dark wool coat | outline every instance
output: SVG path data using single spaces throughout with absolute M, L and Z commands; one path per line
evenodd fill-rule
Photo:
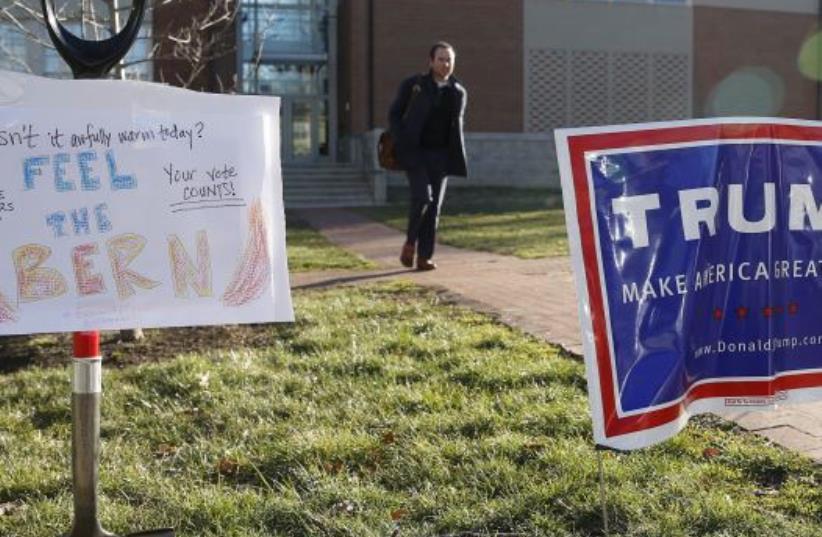
M 390 129 L 395 141 L 396 157 L 405 170 L 412 169 L 422 166 L 421 136 L 436 96 L 437 86 L 430 71 L 427 75 L 415 75 L 403 81 L 389 112 Z M 449 80 L 454 92 L 456 102 L 452 103 L 453 116 L 448 147 L 448 163 L 446 175 L 467 177 L 467 170 L 464 140 L 464 114 L 467 101 L 467 91 L 453 75 Z

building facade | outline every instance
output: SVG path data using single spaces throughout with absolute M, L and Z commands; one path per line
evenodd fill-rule
M 207 59 L 207 67 L 188 77 L 179 74 L 189 68 L 172 54 L 162 54 L 133 76 L 176 84 L 185 78 L 194 89 L 281 96 L 283 162 L 289 170 L 346 165 L 364 175 L 379 194 L 386 182 L 402 182 L 401 176 L 386 176 L 376 167 L 373 150 L 377 133 L 387 126 L 387 112 L 402 78 L 427 70 L 427 51 L 434 41 L 449 40 L 457 49 L 456 75 L 470 91 L 466 118 L 471 184 L 557 186 L 552 132 L 555 128 L 735 115 L 765 115 L 814 119 L 820 117 L 820 3 L 816 0 L 405 0 L 238 0 L 225 0 L 237 14 L 203 32 L 226 46 Z M 0 22 L 0 67 L 20 70 L 23 62 L 35 73 L 65 77 L 65 69 L 52 51 L 38 49 L 7 22 Z M 131 58 L 148 53 L 152 33 L 155 40 L 187 23 L 192 14 L 213 9 L 215 3 L 204 0 L 176 0 L 155 11 L 146 38 Z
M 445 3 L 434 0 L 347 0 L 340 5 L 340 68 L 340 139 L 363 140 L 367 163 L 374 131 L 386 127 L 388 108 L 401 78 L 425 70 L 429 44 L 441 38 L 457 46 L 456 74 L 470 90 L 466 123 L 473 184 L 558 186 L 552 135 L 554 128 L 737 115 L 765 115 L 814 119 L 820 117 L 819 78 L 820 41 L 813 42 L 819 30 L 819 1 L 807 0 L 462 0 Z

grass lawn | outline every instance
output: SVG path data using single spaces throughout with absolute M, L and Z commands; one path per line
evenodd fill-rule
M 452 188 L 447 191 L 438 234 L 438 242 L 459 247 L 515 256 L 528 259 L 569 254 L 561 198 L 558 192 L 545 189 L 479 188 Z M 362 209 L 362 213 L 403 231 L 407 222 L 407 189 L 392 189 L 390 199 L 391 205 L 386 207 Z
M 297 272 L 334 269 L 366 269 L 376 267 L 373 263 L 337 247 L 326 240 L 323 236 L 300 219 L 295 214 L 288 212 L 287 217 L 286 236 L 289 272 Z
M 400 536 L 474 535 L 583 536 L 602 534 L 596 453 L 592 447 L 583 365 L 554 348 L 492 321 L 486 316 L 442 302 L 438 294 L 400 283 L 353 289 L 349 288 L 295 293 L 298 321 L 293 325 L 222 328 L 214 350 L 205 352 L 196 336 L 214 329 L 149 331 L 146 346 L 121 348 L 105 373 L 100 517 L 116 533 L 173 525 L 182 537 L 340 536 L 387 537 L 398 527 Z M 822 468 L 719 420 L 702 417 L 674 439 L 653 448 L 627 454 L 603 453 L 612 536 L 822 536 Z M 68 528 L 71 509 L 69 458 L 69 370 L 64 367 L 26 367 L 0 376 L 0 536 L 53 537 Z M 187 354 L 153 363 L 129 365 L 126 351 L 159 358 L 164 349 L 171 355 L 190 337 Z

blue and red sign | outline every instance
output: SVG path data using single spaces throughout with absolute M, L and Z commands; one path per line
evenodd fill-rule
M 822 243 L 822 123 L 759 119 L 681 121 L 633 126 L 557 130 L 556 137 L 567 221 L 576 278 L 595 437 L 598 444 L 632 450 L 664 440 L 684 427 L 690 414 L 710 411 L 762 409 L 779 403 L 822 398 Z

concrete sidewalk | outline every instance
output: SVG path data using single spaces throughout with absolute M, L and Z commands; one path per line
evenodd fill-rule
M 364 282 L 400 277 L 406 278 L 421 284 L 445 289 L 473 308 L 495 314 L 502 321 L 578 355 L 582 354 L 577 302 L 569 258 L 565 257 L 529 260 L 438 245 L 435 256 L 439 269 L 428 272 L 419 272 L 402 267 L 397 259 L 405 236 L 398 231 L 349 211 L 331 209 L 301 210 L 299 216 L 337 245 L 377 263 L 380 268 L 370 271 L 345 272 L 331 271 L 292 274 L 292 285 L 295 289 Z M 745 428 L 756 432 L 784 446 L 799 451 L 822 464 L 822 402 L 809 404 L 787 406 L 780 410 L 767 412 L 745 412 L 725 415 Z

